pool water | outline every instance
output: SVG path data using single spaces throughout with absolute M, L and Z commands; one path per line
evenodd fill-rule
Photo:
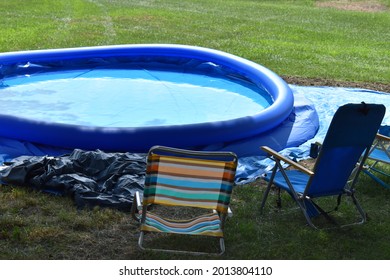
M 0 109 L 2 114 L 39 121 L 55 123 L 100 127 L 138 127 L 192 124 L 223 121 L 257 114 L 272 104 L 272 98 L 266 91 L 246 80 L 230 77 L 198 73 L 165 71 L 156 69 L 129 69 L 93 68 L 91 69 L 77 69 L 37 73 L 30 75 L 22 75 L 5 78 L 0 86 Z

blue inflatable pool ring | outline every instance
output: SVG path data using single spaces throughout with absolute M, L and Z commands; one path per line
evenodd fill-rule
M 274 72 L 252 61 L 220 51 L 200 47 L 168 44 L 152 44 L 148 45 L 124 45 L 0 53 L 0 137 L 65 148 L 96 149 L 115 151 L 146 152 L 152 145 L 163 145 L 184 148 L 192 148 L 243 139 L 267 132 L 281 124 L 292 113 L 294 100 L 290 87 Z

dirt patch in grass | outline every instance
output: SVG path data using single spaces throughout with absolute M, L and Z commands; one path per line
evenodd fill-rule
M 296 85 L 307 86 L 321 86 L 338 87 L 342 87 L 357 88 L 366 89 L 383 92 L 390 93 L 390 83 L 357 82 L 339 81 L 321 78 L 307 78 L 291 76 L 281 76 L 287 83 Z
M 317 7 L 321 7 L 334 8 L 342 10 L 347 10 L 365 12 L 379 12 L 387 10 L 386 6 L 377 1 L 360 1 L 340 0 L 338 1 L 317 1 L 317 4 L 316 2 Z

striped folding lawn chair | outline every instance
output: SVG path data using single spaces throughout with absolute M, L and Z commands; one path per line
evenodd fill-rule
M 139 193 L 136 194 L 132 209 L 133 217 L 139 220 L 141 233 L 138 244 L 141 249 L 146 249 L 144 245 L 144 233 L 149 232 L 208 236 L 218 238 L 220 250 L 216 254 L 223 254 L 225 250 L 224 239 L 224 226 L 227 215 L 231 213 L 229 206 L 234 181 L 237 162 L 237 156 L 231 152 L 217 152 L 193 151 L 160 146 L 156 146 L 151 148 L 148 154 L 145 184 L 142 202 Z M 201 214 L 194 211 L 195 216 L 184 219 L 168 218 L 164 214 L 174 211 L 177 207 L 209 209 Z M 207 252 L 152 248 L 154 250 L 202 254 Z M 160 210 L 158 214 L 153 210 L 155 205 L 164 208 L 165 212 Z

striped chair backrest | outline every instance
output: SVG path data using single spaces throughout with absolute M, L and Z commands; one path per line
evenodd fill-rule
M 151 204 L 155 204 L 196 207 L 201 208 L 213 209 L 223 213 L 227 212 L 235 176 L 237 162 L 220 160 L 183 157 L 150 153 L 148 157 L 144 194 L 144 205 Z

